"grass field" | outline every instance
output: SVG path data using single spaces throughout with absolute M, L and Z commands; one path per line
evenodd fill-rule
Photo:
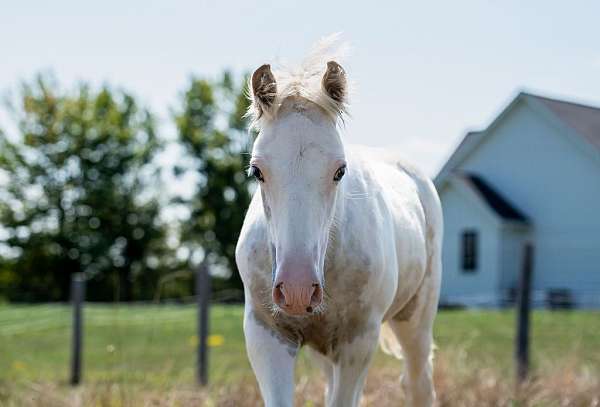
M 195 309 L 191 306 L 123 306 L 89 305 L 85 308 L 84 385 L 74 390 L 67 386 L 70 336 L 70 308 L 60 305 L 26 306 L 0 305 L 0 406 L 120 406 L 260 405 L 260 400 L 252 373 L 246 358 L 241 327 L 242 308 L 238 306 L 214 306 L 211 312 L 210 385 L 206 390 L 194 387 L 195 337 Z M 512 354 L 515 322 L 511 311 L 442 311 L 437 318 L 435 333 L 437 346 L 435 379 L 440 405 L 534 405 L 579 406 L 600 405 L 600 312 L 554 312 L 538 311 L 533 314 L 532 349 L 533 372 L 531 381 L 516 394 L 514 387 Z M 401 362 L 378 353 L 369 374 L 363 405 L 401 405 L 402 396 L 398 380 Z M 302 354 L 297 369 L 297 405 L 322 405 L 323 377 Z

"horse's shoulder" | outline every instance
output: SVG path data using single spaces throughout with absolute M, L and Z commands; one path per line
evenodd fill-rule
M 433 240 L 439 245 L 443 229 L 442 212 L 440 201 L 435 187 L 431 179 L 425 174 L 406 160 L 396 153 L 376 148 L 353 146 L 352 154 L 358 160 L 360 171 L 371 174 L 371 189 L 381 191 L 381 195 L 385 197 L 383 201 L 390 214 L 395 220 L 394 224 L 400 225 L 404 233 L 398 234 L 403 240 L 421 241 L 423 232 L 429 240 Z M 412 229 L 414 233 L 408 233 Z

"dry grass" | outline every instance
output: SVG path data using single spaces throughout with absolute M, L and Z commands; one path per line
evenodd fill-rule
M 86 307 L 84 370 L 84 386 L 74 389 L 64 384 L 68 375 L 70 310 L 62 306 L 11 306 L 0 306 L 0 407 L 171 407 L 194 406 L 261 406 L 262 402 L 246 357 L 241 327 L 242 307 L 214 306 L 211 315 L 211 330 L 222 339 L 210 351 L 211 386 L 205 390 L 193 386 L 195 348 L 195 309 L 190 306 L 147 306 L 115 307 L 99 305 Z M 439 313 L 436 323 L 435 338 L 439 348 L 435 361 L 435 380 L 439 406 L 532 406 L 600 406 L 600 312 L 534 312 L 531 348 L 532 378 L 517 393 L 514 385 L 512 355 L 514 340 L 514 317 L 511 311 L 447 311 Z M 364 406 L 402 406 L 403 397 L 399 382 L 401 367 L 397 361 L 378 352 L 368 377 L 363 402 Z M 297 365 L 296 406 L 323 406 L 324 379 L 302 352 Z
M 600 378 L 591 371 L 572 363 L 550 371 L 539 372 L 517 392 L 512 379 L 500 376 L 497 369 L 491 368 L 470 369 L 459 354 L 441 354 L 436 357 L 435 380 L 439 406 L 561 406 L 600 406 Z M 202 406 L 258 406 L 262 404 L 255 381 L 248 379 L 243 379 L 233 384 L 214 385 L 205 389 L 182 386 L 154 388 L 136 384 L 103 383 L 89 384 L 76 389 L 56 384 L 24 384 L 16 386 L 0 385 L 0 400 L 5 407 L 165 407 Z M 362 403 L 363 406 L 374 406 L 403 405 L 403 395 L 399 384 L 398 369 L 384 367 L 370 370 Z M 311 376 L 304 374 L 297 379 L 296 394 L 296 406 L 323 406 L 324 379 L 319 373 Z

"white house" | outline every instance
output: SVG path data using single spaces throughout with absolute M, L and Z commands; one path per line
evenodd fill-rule
M 554 304 L 556 299 L 570 301 L 574 307 L 600 307 L 600 108 L 528 94 L 520 93 L 485 130 L 468 133 L 435 179 L 444 210 L 445 226 L 441 303 L 471 306 L 502 306 L 512 301 L 522 265 L 524 245 L 528 241 L 534 245 L 533 298 L 536 305 Z

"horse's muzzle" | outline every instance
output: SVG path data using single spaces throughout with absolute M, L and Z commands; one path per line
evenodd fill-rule
M 272 296 L 273 302 L 279 306 L 285 313 L 298 316 L 312 314 L 321 303 L 323 298 L 323 291 L 320 284 L 315 281 L 309 284 L 299 284 L 292 282 L 280 281 L 278 280 L 273 288 Z

